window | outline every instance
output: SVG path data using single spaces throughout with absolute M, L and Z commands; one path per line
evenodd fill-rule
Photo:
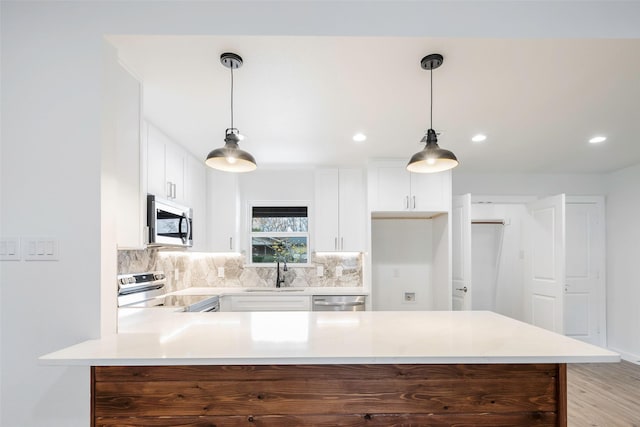
M 308 214 L 308 206 L 251 206 L 251 262 L 259 264 L 281 262 L 304 264 L 308 263 L 308 245 L 309 237 Z

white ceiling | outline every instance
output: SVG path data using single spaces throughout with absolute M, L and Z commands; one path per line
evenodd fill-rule
M 434 90 L 433 126 L 440 134 L 439 146 L 452 150 L 460 161 L 460 172 L 508 172 L 557 173 L 610 172 L 640 162 L 640 40 L 612 40 L 556 39 L 532 40 L 381 37 L 324 37 L 110 36 L 122 59 L 144 82 L 144 108 L 146 117 L 203 160 L 208 152 L 223 145 L 224 131 L 230 124 L 230 72 L 219 63 L 220 54 L 229 50 L 243 56 L 244 66 L 234 72 L 235 125 L 246 138 L 240 146 L 254 155 L 260 167 L 283 165 L 363 165 L 368 158 L 408 158 L 423 147 L 419 142 L 429 125 L 429 72 L 420 69 L 420 59 L 431 52 L 444 55 L 444 64 L 433 72 Z M 588 144 L 589 137 L 605 134 L 609 139 L 600 145 Z M 363 144 L 351 141 L 355 132 L 363 132 L 369 137 Z M 471 136 L 480 132 L 489 136 L 484 143 L 472 143 Z

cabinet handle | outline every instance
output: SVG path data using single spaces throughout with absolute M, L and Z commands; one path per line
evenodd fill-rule
M 413 202 L 413 209 L 417 208 L 416 207 L 416 196 L 414 196 L 416 195 L 412 196 Z
M 343 250 L 344 250 L 344 239 L 345 238 L 341 237 L 341 242 L 340 249 Z
M 230 237 L 229 240 L 229 249 L 232 250 L 233 250 L 233 237 Z
M 175 200 L 176 196 L 176 188 L 177 188 L 175 183 L 172 183 L 172 196 Z
M 405 209 L 409 209 L 409 196 L 405 196 Z
M 337 237 L 335 237 L 334 240 L 334 250 L 337 250 L 338 248 Z
M 172 196 L 172 183 L 168 181 L 167 182 L 167 187 L 166 196 L 169 200 Z

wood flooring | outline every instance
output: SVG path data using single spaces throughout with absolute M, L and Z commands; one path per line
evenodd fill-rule
M 586 427 L 590 426 L 605 427 L 640 427 L 640 366 L 624 361 L 620 363 L 585 364 L 568 365 L 567 376 L 568 427 Z

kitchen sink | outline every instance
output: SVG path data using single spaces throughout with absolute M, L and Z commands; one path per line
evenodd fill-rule
M 301 292 L 305 290 L 301 288 L 254 288 L 252 289 L 247 289 L 246 292 Z

